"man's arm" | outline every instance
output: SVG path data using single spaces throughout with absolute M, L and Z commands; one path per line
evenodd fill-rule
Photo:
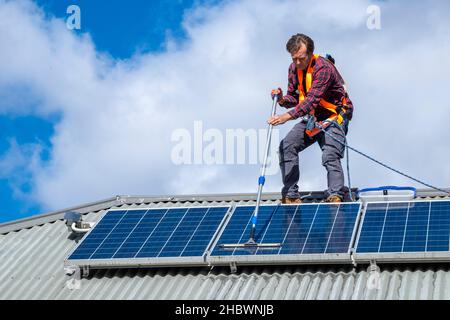
M 299 95 L 297 92 L 298 82 L 295 66 L 291 64 L 289 68 L 288 75 L 288 88 L 287 93 L 282 99 L 279 104 L 283 107 L 286 108 L 292 108 L 298 105 Z
M 317 66 L 313 73 L 313 79 L 311 87 L 304 100 L 300 103 L 293 109 L 288 112 L 291 116 L 294 119 L 298 118 L 310 113 L 313 110 L 319 105 L 320 101 L 329 87 L 330 86 L 332 73 L 328 66 L 324 65 L 320 65 L 322 66 Z

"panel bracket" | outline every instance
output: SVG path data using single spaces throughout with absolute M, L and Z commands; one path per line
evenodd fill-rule
M 208 271 L 208 276 L 213 272 L 214 266 L 212 265 L 208 265 L 209 270 Z
M 90 267 L 86 265 L 87 266 L 83 266 L 81 272 L 81 277 L 83 278 L 87 278 L 89 276 L 90 268 Z
M 353 249 L 350 253 L 350 256 L 353 267 L 355 268 L 357 267 L 357 263 L 354 256 L 354 252 Z
M 80 280 L 81 278 L 81 272 L 80 267 L 76 266 L 65 266 L 64 269 L 65 275 L 71 278 L 73 278 L 77 280 Z
M 66 266 L 65 265 L 64 270 L 66 276 L 65 287 L 70 290 L 77 290 L 81 288 L 81 268 L 77 266 Z
M 230 262 L 230 269 L 232 274 L 233 272 L 233 274 L 237 272 L 237 267 L 236 262 Z
M 377 264 L 375 259 L 371 259 L 370 262 L 370 266 L 369 266 L 367 271 L 370 273 L 378 272 L 379 274 L 380 270 L 380 269 L 378 265 Z

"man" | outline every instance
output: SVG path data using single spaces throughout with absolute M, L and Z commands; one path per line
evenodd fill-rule
M 327 127 L 326 131 L 343 142 L 348 129 L 348 122 L 352 119 L 353 106 L 346 91 L 344 81 L 334 65 L 334 60 L 330 57 L 326 59 L 314 54 L 314 41 L 304 34 L 296 34 L 289 39 L 286 46 L 287 51 L 291 54 L 293 61 L 289 68 L 287 95 L 283 96 L 283 92 L 280 88 L 272 90 L 272 97 L 277 96 L 279 105 L 291 109 L 287 113 L 269 118 L 268 123 L 276 126 L 295 119 L 302 117 L 302 121 L 298 122 L 281 142 L 279 150 L 281 171 L 284 186 L 282 190 L 282 203 L 288 204 L 293 203 L 301 203 L 297 184 L 300 176 L 299 167 L 299 152 L 300 152 L 317 141 L 322 151 L 322 165 L 326 168 L 328 186 L 326 202 L 342 202 L 344 197 L 344 175 L 340 160 L 344 157 L 345 146 L 319 130 L 312 130 L 311 125 L 307 126 L 308 118 L 323 124 L 335 122 Z M 328 119 L 330 122 L 321 122 Z

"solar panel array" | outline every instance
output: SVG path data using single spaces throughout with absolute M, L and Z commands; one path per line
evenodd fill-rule
M 69 257 L 68 260 L 126 259 L 174 257 L 202 257 L 224 217 L 230 207 L 216 207 L 204 208 L 194 207 L 192 208 L 150 209 L 140 210 L 114 210 L 107 212 L 93 229 Z
M 294 263 L 308 260 L 317 263 L 330 261 L 351 262 L 350 253 L 354 254 L 356 258 L 379 257 L 389 254 L 399 261 L 412 252 L 435 257 L 437 253 L 450 259 L 450 201 L 414 201 L 410 202 L 388 202 L 368 203 L 361 213 L 361 203 L 281 205 L 261 205 L 255 236 L 256 243 L 280 243 L 276 248 L 222 248 L 223 244 L 243 244 L 248 241 L 255 206 L 240 206 L 202 207 L 111 210 L 106 213 L 67 258 L 66 264 L 98 266 L 157 265 L 211 265 L 238 262 L 242 264 L 265 263 Z
M 422 252 L 449 252 L 450 230 L 450 201 L 424 201 L 419 202 L 379 203 L 369 203 L 366 209 L 361 229 L 356 247 L 356 253 L 399 253 Z

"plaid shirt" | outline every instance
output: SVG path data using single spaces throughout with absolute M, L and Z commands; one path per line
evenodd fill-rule
M 323 120 L 329 117 L 328 111 L 319 105 L 320 100 L 323 99 L 341 108 L 343 97 L 346 97 L 348 109 L 347 114 L 347 119 L 351 121 L 353 110 L 353 105 L 346 92 L 344 86 L 344 81 L 335 67 L 332 63 L 323 57 L 319 57 L 313 64 L 312 82 L 311 87 L 303 102 L 299 103 L 299 94 L 297 90 L 299 82 L 296 68 L 293 62 L 289 67 L 287 95 L 284 96 L 284 100 L 281 106 L 287 108 L 295 108 L 287 112 L 295 119 L 301 117 L 315 110 L 315 114 L 318 120 Z

